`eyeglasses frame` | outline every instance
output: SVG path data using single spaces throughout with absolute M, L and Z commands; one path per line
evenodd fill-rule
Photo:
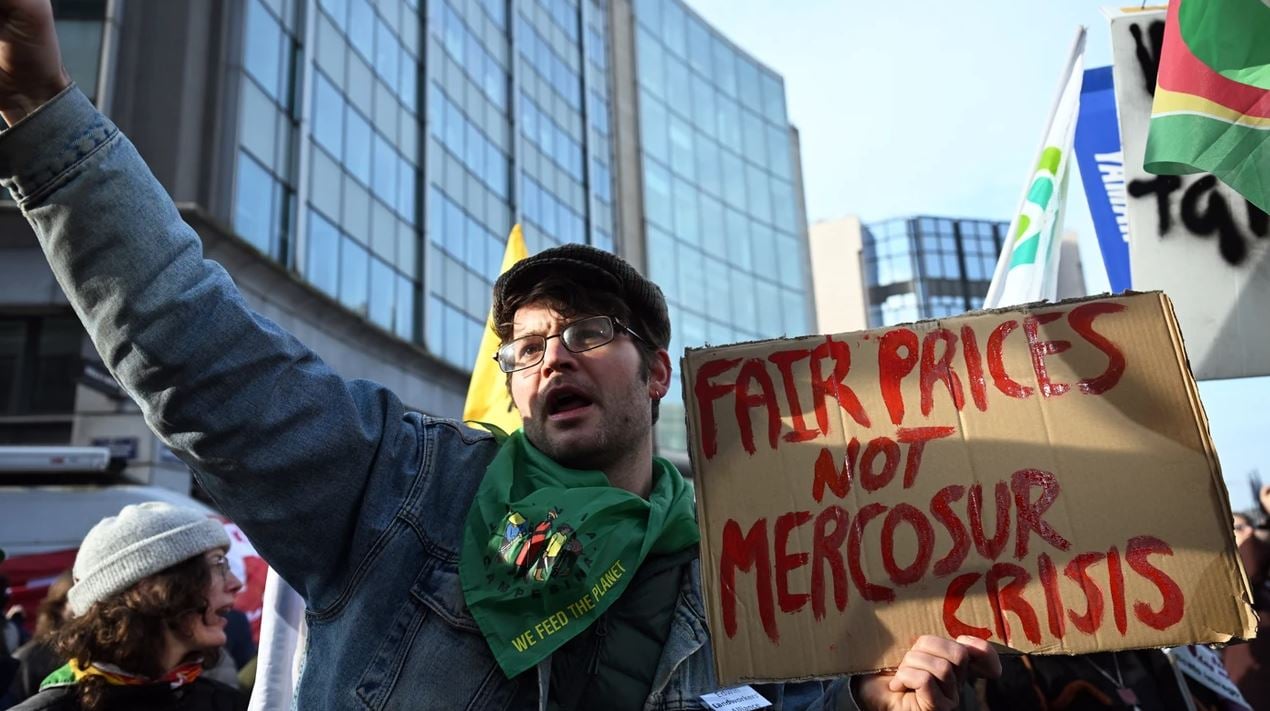
M 649 345 L 649 341 L 625 324 L 615 316 L 603 314 L 595 314 L 570 321 L 556 334 L 549 336 L 542 336 L 538 334 L 528 334 L 511 340 L 499 347 L 492 357 L 502 372 L 509 374 L 530 369 L 541 364 L 545 358 L 547 342 L 555 338 L 560 338 L 563 346 L 571 353 L 578 354 L 601 348 L 613 342 L 620 331 L 629 334 L 632 338 Z M 580 350 L 571 349 L 563 338 L 564 332 L 576 324 L 595 318 L 607 318 L 615 326 L 613 338 L 601 344 Z M 541 357 L 534 363 L 510 370 L 505 370 L 499 357 L 499 353 L 506 347 L 520 340 L 537 335 L 543 339 L 543 349 Z

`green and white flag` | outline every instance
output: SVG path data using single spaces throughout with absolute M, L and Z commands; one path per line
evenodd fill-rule
M 1083 56 L 1086 31 L 1082 26 L 1078 31 L 1062 75 L 1054 105 L 1034 169 L 1029 176 L 1019 208 L 1013 218 L 983 308 L 992 308 L 1055 299 L 1057 292 L 1058 257 L 1069 169 L 1071 161 L 1083 73 Z

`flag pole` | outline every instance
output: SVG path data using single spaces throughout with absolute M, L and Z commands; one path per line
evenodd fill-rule
M 1002 293 L 1005 287 L 1006 277 L 1014 251 L 1016 236 L 1037 167 L 1035 163 L 1031 163 L 1002 245 L 998 259 L 984 304 L 985 309 L 1001 305 Z M 1034 155 L 1039 157 L 1045 151 L 1066 92 L 1078 63 L 1084 52 L 1087 29 L 1084 25 L 1079 25 L 1075 33 L 1051 105 L 1050 110 Z M 1063 176 L 1056 176 L 1056 184 L 1063 180 Z

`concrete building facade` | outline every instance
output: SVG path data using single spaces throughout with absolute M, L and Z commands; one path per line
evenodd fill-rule
M 824 221 L 812 224 L 809 233 L 810 256 L 816 313 L 817 331 L 821 333 L 840 333 L 868 329 L 868 309 L 863 281 L 862 249 L 863 229 L 859 218 L 853 215 L 836 220 Z

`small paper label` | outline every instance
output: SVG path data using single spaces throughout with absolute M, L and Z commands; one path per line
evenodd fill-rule
M 1250 709 L 1251 707 L 1242 696 L 1240 691 L 1230 677 L 1217 653 L 1208 647 L 1192 645 L 1164 650 L 1174 663 L 1188 678 L 1197 682 L 1220 696 L 1232 704 L 1234 709 Z
M 716 711 L 751 711 L 771 707 L 771 703 L 748 685 L 744 685 L 705 694 L 700 697 L 707 707 Z

